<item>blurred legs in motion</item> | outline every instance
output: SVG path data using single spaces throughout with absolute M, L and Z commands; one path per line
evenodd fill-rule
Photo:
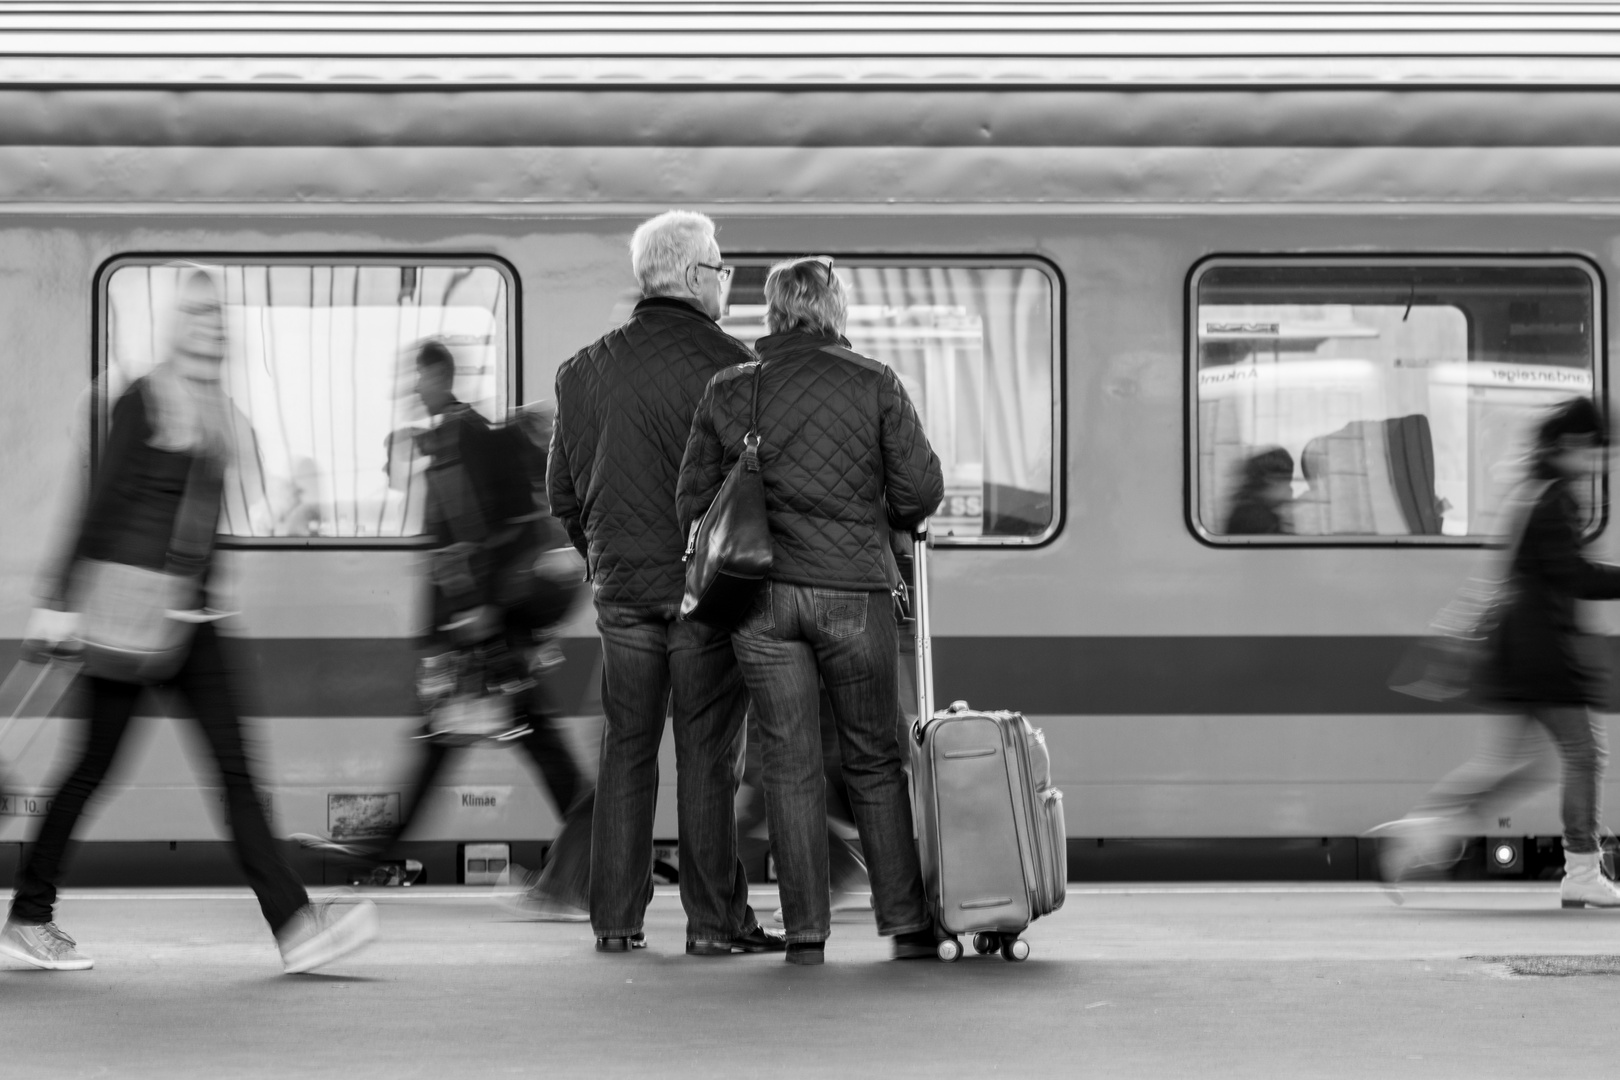
M 585 921 L 589 898 L 591 828 L 596 791 L 575 756 L 543 673 L 537 673 L 534 686 L 526 695 L 528 731 L 513 742 L 524 750 L 557 809 L 563 825 L 551 846 L 542 872 L 513 879 L 519 888 L 497 895 L 504 905 L 516 913 L 541 921 Z M 423 752 L 413 776 L 402 792 L 400 817 L 396 824 L 382 836 L 345 841 L 330 841 L 302 834 L 294 837 L 305 846 L 380 862 L 406 862 L 398 844 L 416 823 L 428 792 L 434 787 L 455 748 L 429 738 L 420 740 Z
M 259 797 L 218 634 L 211 624 L 198 625 L 188 658 L 170 685 L 185 699 L 211 751 L 225 789 L 227 824 L 234 840 L 233 852 L 286 956 L 290 946 L 298 947 L 300 971 L 324 964 L 366 943 L 376 934 L 376 915 L 369 902 L 317 917 L 305 890 L 276 848 Z M 53 916 L 58 886 L 63 876 L 66 849 L 78 819 L 115 760 L 144 686 L 87 676 L 90 710 L 80 757 L 53 801 L 19 874 L 6 931 L 0 938 L 0 951 L 41 968 L 90 967 L 90 960 L 75 953 L 73 941 L 54 927 Z
M 1555 781 L 1552 757 L 1554 746 L 1561 764 L 1562 816 L 1566 857 L 1583 870 L 1588 856 L 1595 872 L 1599 849 L 1600 785 L 1607 758 L 1604 730 L 1592 712 L 1582 705 L 1537 705 L 1520 715 L 1494 715 L 1488 718 L 1474 756 L 1439 782 L 1406 817 L 1373 830 L 1382 840 L 1380 862 L 1384 880 L 1395 884 L 1425 869 L 1446 869 L 1461 855 L 1464 837 L 1481 832 L 1480 820 L 1488 809 L 1529 796 Z M 1605 906 L 1620 904 L 1620 895 L 1598 873 L 1599 889 L 1587 879 L 1566 875 L 1564 900 Z

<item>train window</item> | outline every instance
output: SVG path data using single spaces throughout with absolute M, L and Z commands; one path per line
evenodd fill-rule
M 1031 261 L 926 260 L 838 257 L 835 268 L 846 289 L 850 308 L 846 334 L 854 349 L 895 368 L 922 416 L 931 443 L 942 460 L 946 484 L 945 502 L 930 524 L 937 544 L 1008 545 L 1039 543 L 1056 531 L 1057 398 L 1055 393 L 1057 296 L 1054 278 L 1045 266 Z M 722 326 L 748 344 L 765 334 L 763 284 L 773 259 L 738 257 Z
M 456 396 L 493 419 L 505 414 L 513 368 L 512 283 L 503 265 L 469 260 L 285 259 L 280 257 L 198 262 L 133 258 L 118 260 L 102 277 L 103 368 L 107 399 L 152 367 L 168 347 L 178 286 L 184 275 L 204 264 L 222 288 L 228 341 L 223 381 L 234 411 L 236 442 L 220 531 L 243 542 L 290 546 L 403 541 L 423 531 L 422 462 L 412 435 L 428 426 L 428 417 L 414 393 L 414 348 L 429 338 L 444 341 L 457 358 Z
M 1476 260 L 1452 259 L 1297 260 L 1220 258 L 1203 263 L 1191 278 L 1189 361 L 1193 521 L 1201 536 L 1217 543 L 1477 543 L 1497 535 L 1504 526 L 1502 510 L 1521 477 L 1525 446 L 1535 419 L 1569 396 L 1598 394 L 1599 280 L 1590 265 L 1575 259 Z M 1595 484 L 1588 501 L 1588 529 L 1598 527 L 1600 506 Z

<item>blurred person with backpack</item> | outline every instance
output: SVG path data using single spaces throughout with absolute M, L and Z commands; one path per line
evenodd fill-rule
M 418 690 L 426 717 L 423 756 L 404 796 L 399 820 L 384 836 L 346 843 L 301 834 L 297 839 L 307 847 L 387 861 L 414 822 L 454 748 L 485 743 L 514 743 L 524 749 L 551 795 L 563 825 L 548 854 L 544 870 L 501 899 L 518 914 L 545 921 L 584 921 L 587 917 L 594 787 L 574 756 L 548 681 L 561 656 L 551 638 L 583 590 L 582 574 L 567 544 L 566 535 L 550 515 L 542 493 L 550 410 L 529 405 L 498 427 L 454 395 L 455 359 L 447 345 L 431 340 L 418 351 L 416 392 L 434 422 L 416 438 L 427 460 L 425 530 L 435 541 L 427 576 L 430 618 L 423 635 Z

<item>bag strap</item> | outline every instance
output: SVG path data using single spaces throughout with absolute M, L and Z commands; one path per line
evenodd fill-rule
M 208 452 L 199 449 L 189 470 L 184 494 L 177 512 L 167 558 L 169 570 L 187 576 L 199 576 L 213 546 L 217 529 L 218 505 L 211 491 L 219 475 Z
M 758 454 L 760 439 L 758 428 L 758 411 L 760 380 L 764 364 L 764 360 L 758 360 L 756 364 L 752 380 L 749 427 L 744 436 L 743 445 L 740 461 L 749 471 L 758 472 L 760 468 Z

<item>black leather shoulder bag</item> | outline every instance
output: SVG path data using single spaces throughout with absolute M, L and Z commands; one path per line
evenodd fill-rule
M 681 606 L 681 617 L 729 630 L 741 623 L 772 567 L 772 550 L 759 457 L 758 398 L 763 362 L 758 362 L 753 375 L 749 424 L 740 457 L 723 482 L 719 492 L 693 532 L 685 556 L 685 590 Z

